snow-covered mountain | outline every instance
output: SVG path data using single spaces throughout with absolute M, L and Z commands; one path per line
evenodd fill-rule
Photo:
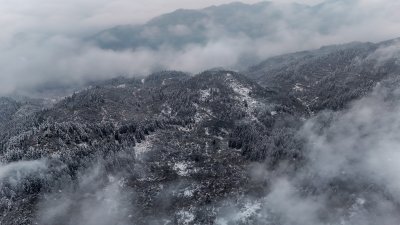
M 361 43 L 326 47 L 313 51 L 295 53 L 272 58 L 241 73 L 219 69 L 209 70 L 193 76 L 178 71 L 167 71 L 155 73 L 142 80 L 133 78 L 117 78 L 96 83 L 53 104 L 33 104 L 32 101 L 8 98 L 0 99 L 0 220 L 2 224 L 275 224 L 397 224 L 400 220 L 398 215 L 399 205 L 396 177 L 396 155 L 398 123 L 396 119 L 398 95 L 399 54 L 397 40 L 377 44 Z
M 323 47 L 317 50 L 306 51 L 269 58 L 257 65 L 251 67 L 244 73 L 256 81 L 263 86 L 294 97 L 300 101 L 312 111 L 318 111 L 326 109 L 341 109 L 351 101 L 364 96 L 379 82 L 386 79 L 397 77 L 400 71 L 399 50 L 400 39 L 391 40 L 379 43 L 353 43 L 342 45 L 336 45 Z

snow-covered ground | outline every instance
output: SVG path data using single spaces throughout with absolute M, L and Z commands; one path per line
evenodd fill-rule
M 227 76 L 227 80 L 229 83 L 229 85 L 232 89 L 237 95 L 236 99 L 240 101 L 241 102 L 246 102 L 248 107 L 247 108 L 246 112 L 249 117 L 250 117 L 252 121 L 254 121 L 259 120 L 255 117 L 254 113 L 257 108 L 263 105 L 262 104 L 262 103 L 258 101 L 254 98 L 249 95 L 253 91 L 248 87 L 244 86 L 236 80 L 234 79 L 232 75 L 228 73 Z
M 304 90 L 304 88 L 302 84 L 298 83 L 296 83 L 294 87 L 292 89 L 295 91 L 299 92 L 303 92 Z
M 155 134 L 151 134 L 151 135 L 146 136 L 146 140 L 142 140 L 141 143 L 137 143 L 135 147 L 134 146 L 135 151 L 135 155 L 137 158 L 141 158 L 142 155 L 151 150 L 151 149 L 153 145 L 153 139 L 155 136 Z
M 226 215 L 220 217 L 216 219 L 215 223 L 218 225 L 241 224 L 248 224 L 248 219 L 253 216 L 256 216 L 259 211 L 261 210 L 262 206 L 260 202 L 256 201 L 247 201 L 241 208 L 233 210 L 232 212 Z
M 183 176 L 187 176 L 189 175 L 188 164 L 184 162 L 178 162 L 174 164 L 173 168 L 177 173 L 178 175 Z
M 202 101 L 206 101 L 211 95 L 211 89 L 206 89 L 204 90 L 200 90 L 200 100 Z
M 176 214 L 178 218 L 179 224 L 185 225 L 189 225 L 190 224 L 194 221 L 195 217 L 193 213 L 192 213 L 188 211 L 182 210 L 180 211 Z

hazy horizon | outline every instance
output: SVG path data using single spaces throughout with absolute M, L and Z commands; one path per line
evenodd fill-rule
M 400 16 L 397 12 L 400 2 L 393 0 L 364 0 L 346 1 L 340 0 L 310 1 L 273 1 L 275 9 L 266 14 L 260 13 L 256 15 L 238 15 L 237 18 L 260 23 L 259 28 L 272 29 L 254 38 L 240 30 L 246 27 L 235 28 L 232 21 L 230 29 L 237 29 L 237 33 L 226 33 L 226 27 L 219 22 L 225 23 L 221 17 L 216 21 L 203 21 L 206 27 L 204 43 L 189 42 L 177 49 L 168 42 L 153 49 L 149 49 L 145 46 L 137 49 L 126 49 L 119 51 L 105 49 L 84 40 L 105 29 L 120 25 L 132 24 L 140 25 L 153 18 L 183 8 L 201 9 L 214 5 L 226 4 L 232 2 L 227 0 L 213 1 L 188 1 L 176 0 L 166 2 L 155 0 L 138 3 L 134 1 L 121 0 L 105 1 L 91 0 L 62 2 L 47 0 L 38 0 L 34 2 L 26 0 L 11 1 L 0 0 L 0 24 L 2 28 L 0 35 L 0 61 L 1 95 L 12 93 L 17 90 L 31 89 L 48 83 L 57 84 L 77 84 L 91 80 L 112 78 L 120 75 L 131 76 L 143 76 L 160 69 L 180 70 L 195 73 L 206 69 L 220 66 L 235 69 L 253 64 L 272 56 L 303 50 L 315 49 L 326 45 L 346 43 L 356 41 L 367 41 L 378 42 L 393 38 L 400 37 Z M 191 28 L 172 23 L 170 30 L 178 35 L 189 35 Z M 295 3 L 312 5 L 324 3 L 310 12 L 306 9 L 299 12 L 297 6 L 288 4 Z M 274 21 L 260 21 L 260 18 L 268 18 L 268 13 L 274 16 L 274 10 L 281 19 Z M 242 3 L 253 4 L 261 1 L 249 0 Z M 150 28 L 145 35 L 153 35 Z

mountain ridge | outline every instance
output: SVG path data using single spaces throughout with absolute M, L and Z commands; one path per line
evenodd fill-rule
M 400 65 L 396 51 L 383 61 L 372 57 L 396 43 L 396 39 L 382 44 L 362 43 L 324 47 L 318 50 L 289 54 L 268 59 L 257 67 L 252 67 L 244 73 L 221 69 L 211 69 L 195 75 L 177 71 L 163 71 L 154 73 L 143 79 L 122 77 L 92 83 L 86 88 L 49 105 L 27 109 L 25 113 L 17 116 L 18 109 L 35 101 L 5 99 L 6 109 L 0 118 L 4 118 L 0 132 L 0 158 L 2 171 L 0 189 L 2 196 L 0 200 L 1 224 L 84 224 L 85 218 L 92 218 L 93 211 L 109 215 L 97 223 L 146 224 L 221 224 L 224 219 L 236 224 L 288 224 L 284 214 L 276 213 L 266 204 L 274 194 L 274 186 L 281 183 L 281 177 L 293 177 L 301 193 L 312 198 L 323 192 L 328 199 L 340 199 L 329 201 L 320 215 L 335 224 L 339 220 L 350 220 L 344 212 L 355 206 L 374 211 L 376 202 L 371 196 L 382 196 L 392 201 L 377 184 L 362 177 L 351 182 L 351 174 L 337 177 L 321 177 L 317 171 L 307 171 L 310 165 L 308 141 L 304 137 L 308 122 L 318 120 L 313 129 L 328 129 L 336 115 L 347 112 L 357 99 L 370 96 L 376 86 L 396 89 Z M 363 206 L 355 196 L 363 196 L 372 204 Z M 396 99 L 396 91 L 390 91 L 385 99 Z M 323 99 L 311 106 L 306 100 L 317 98 Z M 243 216 L 239 218 L 229 216 L 231 210 Z M 323 83 L 339 87 L 327 89 Z M 53 205 L 64 205 L 54 212 Z M 107 205 L 118 207 L 117 212 Z M 338 217 L 331 214 L 335 209 Z M 317 81 L 318 85 L 307 87 Z M 109 200 L 113 204 L 103 204 Z

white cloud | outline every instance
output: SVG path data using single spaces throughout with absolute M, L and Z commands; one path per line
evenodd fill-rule
M 132 224 L 128 221 L 134 218 L 131 217 L 135 212 L 132 206 L 133 201 L 132 194 L 132 190 L 124 190 L 124 179 L 109 175 L 105 179 L 103 166 L 96 166 L 80 175 L 76 185 L 65 185 L 63 189 L 45 195 L 43 199 L 38 204 L 37 219 L 40 224 L 56 224 L 79 225 L 97 225 L 120 224 Z
M 3 165 L 0 165 L 0 187 L 1 187 L 4 181 L 5 180 L 6 180 L 13 185 L 18 185 L 19 182 L 23 179 L 31 174 L 39 174 L 41 170 L 42 171 L 46 169 L 47 169 L 46 163 L 43 161 L 38 160 L 34 161 L 23 161 L 15 162 Z
M 323 45 L 359 41 L 379 41 L 399 36 L 400 17 L 396 10 L 400 3 L 395 0 L 382 0 L 332 1 L 320 10 L 318 16 L 299 12 L 285 4 L 294 1 L 273 1 L 280 4 L 285 19 L 270 25 L 272 36 L 253 39 L 243 33 L 231 36 L 214 24 L 208 24 L 210 41 L 203 45 L 189 45 L 179 50 L 164 45 L 159 51 L 142 49 L 135 51 L 125 51 L 117 52 L 100 49 L 82 42 L 82 38 L 114 25 L 142 23 L 155 16 L 179 8 L 200 8 L 215 4 L 229 3 L 229 0 L 211 1 L 190 1 L 176 0 L 168 1 L 154 0 L 142 2 L 123 0 L 78 0 L 67 1 L 55 0 L 16 0 L 0 0 L 0 26 L 3 30 L 0 34 L 0 94 L 6 94 L 18 89 L 24 89 L 51 82 L 78 83 L 86 80 L 111 77 L 123 74 L 135 75 L 148 73 L 155 69 L 165 68 L 197 72 L 208 68 L 223 66 L 228 68 L 234 67 L 240 62 L 253 62 L 274 55 L 319 47 Z M 180 25 L 169 27 L 169 32 L 180 36 L 191 32 L 191 28 Z M 147 30 L 142 34 L 153 37 L 158 34 L 156 29 Z M 303 1 L 299 3 L 316 4 L 317 1 Z M 293 23 L 301 24 L 300 28 L 292 27 Z M 320 30 L 332 28 L 330 32 L 325 33 Z M 245 3 L 253 3 L 258 1 L 250 0 Z

